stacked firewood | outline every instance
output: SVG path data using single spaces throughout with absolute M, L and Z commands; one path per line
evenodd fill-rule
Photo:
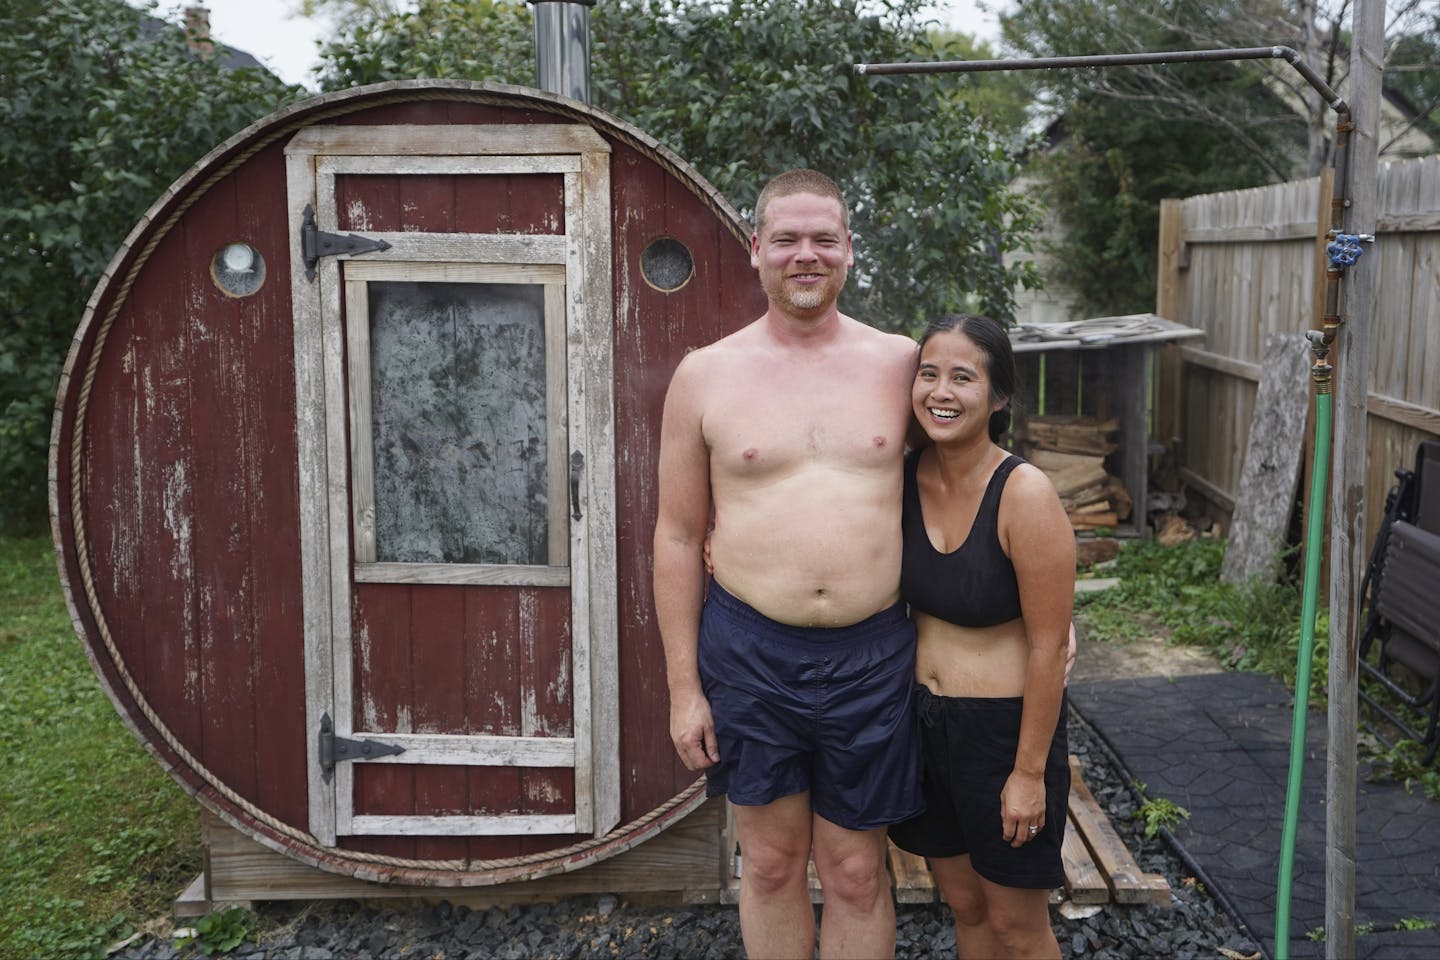
M 1029 418 L 1025 425 L 1022 441 L 1025 457 L 1049 477 L 1060 496 L 1073 528 L 1078 532 L 1114 527 L 1131 516 L 1131 498 L 1122 481 L 1105 470 L 1105 459 L 1119 447 L 1111 437 L 1119 428 L 1115 419 L 1100 421 L 1093 417 L 1051 416 Z

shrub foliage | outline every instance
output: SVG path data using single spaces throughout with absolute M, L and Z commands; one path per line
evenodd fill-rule
M 938 314 L 967 307 L 1010 318 L 1015 287 L 1037 282 L 1031 265 L 1004 265 L 1003 254 L 1027 247 L 1034 222 L 1029 204 L 1005 189 L 1016 170 L 1007 140 L 971 110 L 954 77 L 861 77 L 851 69 L 854 63 L 944 59 L 943 38 L 928 34 L 924 0 L 770 2 L 766 0 L 610 0 L 595 7 L 592 19 L 592 101 L 665 144 L 694 166 L 739 208 L 746 209 L 769 177 L 791 167 L 809 166 L 834 175 L 851 202 L 858 264 L 841 303 L 842 309 L 886 329 L 913 331 Z M 422 0 L 411 10 L 366 2 L 333 0 L 324 6 L 344 9 L 342 35 L 322 49 L 321 83 L 328 88 L 416 77 L 455 77 L 533 85 L 535 78 L 528 7 L 489 0 Z
M 0 17 L 0 177 L 0 230 L 4 251 L 0 274 L 0 529 L 36 531 L 46 516 L 46 460 L 51 412 L 64 357 L 94 285 L 126 234 L 165 187 L 207 151 L 250 122 L 302 94 L 259 69 L 225 70 L 215 57 L 203 59 L 188 53 L 181 31 L 118 0 L 8 0 Z

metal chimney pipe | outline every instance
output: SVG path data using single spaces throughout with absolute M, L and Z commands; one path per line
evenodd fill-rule
M 537 85 L 540 89 L 589 103 L 590 31 L 589 27 L 590 9 L 596 0 L 529 0 L 534 9 Z

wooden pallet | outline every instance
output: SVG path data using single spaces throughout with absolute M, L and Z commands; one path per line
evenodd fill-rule
M 1069 832 L 1080 835 L 1092 866 L 1103 879 L 1110 898 L 1117 903 L 1171 905 L 1170 887 L 1164 875 L 1146 873 L 1141 870 L 1084 781 L 1079 759 L 1072 754 L 1069 759 L 1072 774 L 1069 808 Z M 1093 883 L 1088 887 L 1079 884 L 1079 875 L 1083 870 L 1083 859 L 1075 877 L 1076 885 L 1072 887 L 1072 877 L 1067 860 L 1067 887 L 1073 901 L 1077 891 L 1086 896 L 1099 896 Z
M 1062 852 L 1066 878 L 1063 897 L 1078 905 L 1097 905 L 1105 903 L 1171 905 L 1170 888 L 1164 875 L 1142 872 L 1083 779 L 1079 758 L 1070 756 L 1072 774 L 1068 821 Z M 925 859 L 897 848 L 893 843 L 889 845 L 888 858 L 893 891 L 896 903 L 924 903 L 939 900 L 939 893 Z M 726 888 L 722 892 L 722 902 L 737 903 L 743 860 L 733 837 L 733 824 L 727 823 L 725 849 L 731 851 Z M 807 873 L 811 901 L 823 903 L 823 895 L 812 860 Z

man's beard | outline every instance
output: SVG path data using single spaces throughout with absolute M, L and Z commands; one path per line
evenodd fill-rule
M 821 306 L 826 301 L 826 290 L 822 288 L 804 288 L 796 290 L 786 290 L 790 306 L 802 310 L 813 310 Z
M 835 301 L 844 285 L 848 271 L 843 265 L 826 276 L 821 284 L 808 286 L 796 286 L 789 283 L 785 277 L 780 277 L 775 281 L 762 284 L 766 293 L 772 300 L 796 310 L 806 312 L 815 310 Z

